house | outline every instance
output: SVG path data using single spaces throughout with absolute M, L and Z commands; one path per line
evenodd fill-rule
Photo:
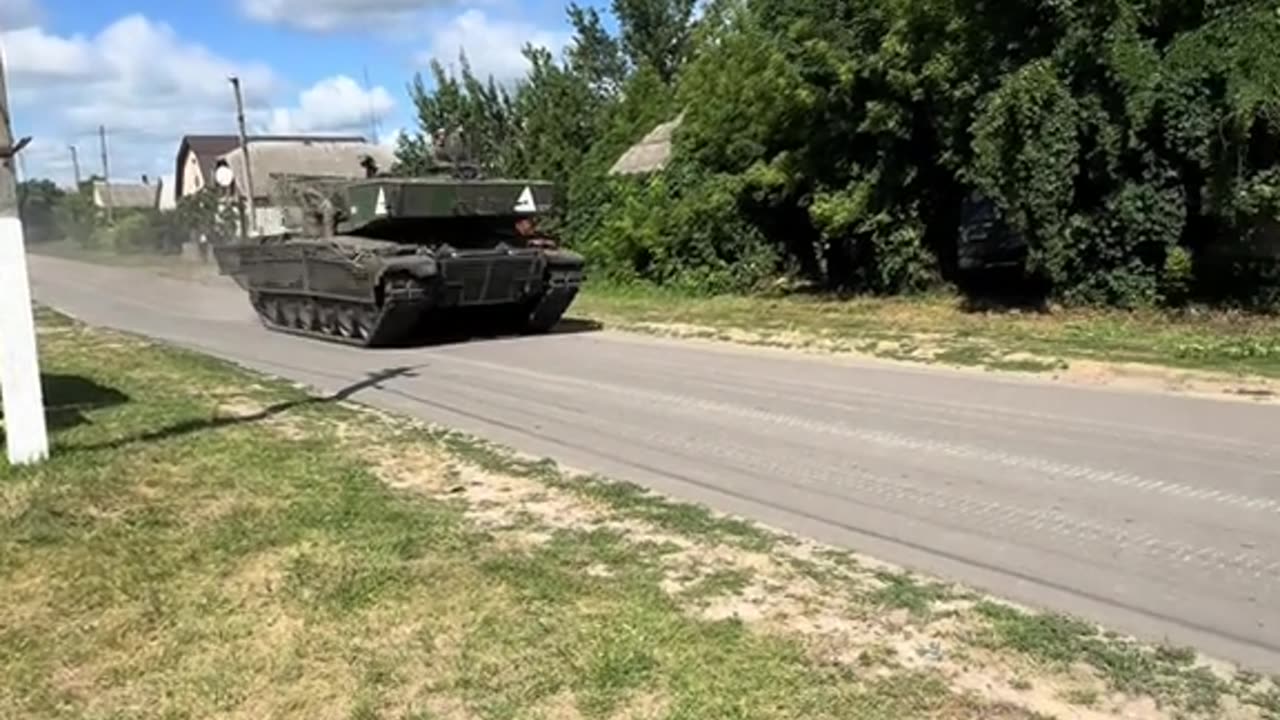
M 684 114 L 675 119 L 659 125 L 624 153 L 615 163 L 610 170 L 610 175 L 642 175 L 660 171 L 665 168 L 671 157 L 674 133 L 683 122 Z
M 285 176 L 296 176 L 358 179 L 366 176 L 365 158 L 372 159 L 378 169 L 389 169 L 394 161 L 394 151 L 388 147 L 362 142 L 322 139 L 290 140 L 263 139 L 251 141 L 248 148 L 251 162 L 257 234 L 282 233 L 291 223 L 285 211 L 295 206 L 282 182 Z M 243 197 L 248 185 L 242 151 L 238 147 L 214 159 L 214 169 L 223 164 L 232 170 L 234 180 L 229 190 L 237 199 Z
M 214 184 L 213 169 L 218 158 L 238 148 L 240 141 L 238 135 L 186 135 L 181 140 L 176 159 L 174 181 L 177 200 L 192 194 Z M 297 143 L 312 142 L 365 144 L 365 138 L 357 136 L 263 135 L 249 137 L 250 144 L 257 142 L 293 142 Z
M 159 202 L 159 209 L 162 211 L 170 211 L 176 209 L 177 195 L 175 185 L 175 177 L 171 174 L 163 176 L 160 181 L 161 187 Z
M 92 197 L 95 207 L 102 208 L 110 206 L 113 210 L 124 209 L 155 209 L 159 207 L 162 190 L 162 183 L 153 183 L 144 175 L 141 183 L 129 183 L 114 181 L 107 183 L 96 179 L 92 184 Z

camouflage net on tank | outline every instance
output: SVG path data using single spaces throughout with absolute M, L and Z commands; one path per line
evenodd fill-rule
M 281 210 L 283 224 L 289 231 L 317 237 L 332 236 L 338 224 L 350 216 L 349 205 L 345 189 L 354 179 L 345 177 L 311 176 L 283 174 L 271 174 L 272 188 L 268 194 L 270 202 Z

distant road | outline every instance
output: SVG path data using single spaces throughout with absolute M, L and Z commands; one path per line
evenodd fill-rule
M 1074 613 L 1153 640 L 1167 639 L 1266 671 L 1280 671 L 1280 406 L 1081 388 L 966 373 L 820 358 L 769 351 L 648 339 L 604 332 L 484 341 L 407 350 L 363 350 L 266 332 L 255 320 L 244 293 L 229 284 L 188 283 L 140 271 L 30 256 L 36 299 L 87 321 L 174 342 L 332 392 L 390 370 L 393 376 L 354 395 L 360 401 L 447 424 L 583 470 L 596 471 L 995 592 L 1011 599 Z

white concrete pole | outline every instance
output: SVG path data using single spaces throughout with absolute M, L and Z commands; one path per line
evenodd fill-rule
M 44 410 L 31 296 L 24 247 L 23 228 L 18 213 L 14 167 L 15 148 L 12 137 L 4 70 L 3 48 L 0 48 L 0 392 L 2 396 L 7 453 L 11 463 L 20 465 L 38 462 L 48 457 L 48 441 Z

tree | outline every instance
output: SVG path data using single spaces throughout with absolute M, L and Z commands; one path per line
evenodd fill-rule
M 598 12 L 595 8 L 584 9 L 571 1 L 566 10 L 570 24 L 574 30 L 574 37 L 569 46 L 567 71 L 582 79 L 597 97 L 603 99 L 616 98 L 628 76 L 628 67 L 619 41 L 605 30 Z
M 461 71 L 458 76 L 448 72 L 438 60 L 433 60 L 430 67 L 435 87 L 429 90 L 420 73 L 416 74 L 409 88 L 409 95 L 415 107 L 419 130 L 417 134 L 402 136 L 398 148 L 396 173 L 409 174 L 426 172 L 432 165 L 433 139 L 438 132 L 460 132 L 468 160 L 494 173 L 504 173 L 518 164 L 520 136 L 517 130 L 512 98 L 506 89 L 499 86 L 491 76 L 486 83 L 476 77 L 464 53 L 459 56 Z
M 60 239 L 56 221 L 56 210 L 66 193 L 52 181 L 45 179 L 31 179 L 19 183 L 17 190 L 20 217 L 22 221 L 27 242 L 32 244 L 52 241 Z
M 696 0 L 613 0 L 612 9 L 619 22 L 621 46 L 633 67 L 651 67 L 665 83 L 673 83 L 690 52 L 693 30 L 693 12 Z

